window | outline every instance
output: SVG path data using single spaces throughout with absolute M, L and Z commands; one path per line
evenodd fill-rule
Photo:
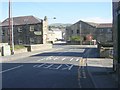
M 100 34 L 102 34 L 104 30 L 102 29 L 99 30 Z
M 112 32 L 111 29 L 107 29 L 107 32 L 110 33 Z
M 80 34 L 80 32 L 81 31 L 77 30 L 77 34 Z
M 30 38 L 30 43 L 34 43 L 34 38 Z
M 73 34 L 73 30 L 71 30 L 72 35 Z
M 30 27 L 30 31 L 34 31 L 34 26 L 32 24 Z
M 22 44 L 22 40 L 20 38 L 18 41 L 19 44 Z
M 2 34 L 4 37 L 5 33 L 5 30 L 3 30 Z
M 20 27 L 18 27 L 18 32 L 22 32 L 22 28 Z

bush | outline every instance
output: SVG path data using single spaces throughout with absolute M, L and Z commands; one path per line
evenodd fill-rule
M 79 36 L 73 36 L 69 39 L 72 41 L 81 41 L 82 38 Z

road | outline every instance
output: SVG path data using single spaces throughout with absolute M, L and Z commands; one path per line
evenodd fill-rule
M 2 75 L 2 88 L 93 88 L 95 87 L 87 70 L 87 67 L 86 58 L 94 58 L 99 57 L 99 54 L 97 48 L 80 48 L 73 46 L 61 45 L 57 45 L 59 46 L 54 46 L 54 48 L 62 48 L 61 50 L 57 50 L 52 52 L 46 52 L 28 57 L 24 58 L 25 59 L 20 59 L 5 63 L 2 64 L 2 71 L 0 71 L 0 72 Z

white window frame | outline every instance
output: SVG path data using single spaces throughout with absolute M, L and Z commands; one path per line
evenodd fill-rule
M 31 25 L 30 27 L 30 31 L 34 31 L 34 27 L 35 29 L 34 25 Z
M 18 27 L 18 32 L 22 32 L 22 31 L 21 27 Z

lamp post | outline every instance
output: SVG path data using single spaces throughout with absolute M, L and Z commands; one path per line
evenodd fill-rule
M 12 12 L 11 8 L 12 10 L 11 5 L 11 1 L 9 0 L 9 12 L 8 10 L 9 16 L 9 29 L 10 39 L 9 37 L 10 43 L 10 48 L 12 56 L 14 53 L 14 42 L 13 37 L 14 39 L 13 34 L 13 18 L 11 18 L 11 10 Z
M 80 45 L 82 45 L 82 41 L 81 30 L 81 22 L 80 24 Z

